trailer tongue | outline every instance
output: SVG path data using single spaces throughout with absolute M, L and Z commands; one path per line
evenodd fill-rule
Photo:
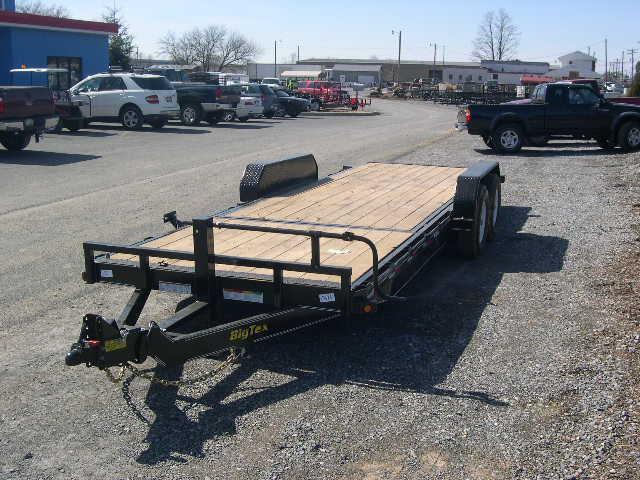
M 172 211 L 163 218 L 177 229 L 168 234 L 130 246 L 88 242 L 84 244 L 85 268 L 83 279 L 88 283 L 113 283 L 134 286 L 134 292 L 118 319 L 107 319 L 95 314 L 84 315 L 79 337 L 66 356 L 66 364 L 95 366 L 101 369 L 144 362 L 149 356 L 167 366 L 180 364 L 193 358 L 242 347 L 337 318 L 347 322 L 356 316 L 375 312 L 380 304 L 397 299 L 396 294 L 449 242 L 454 242 L 462 255 L 476 257 L 494 236 L 500 201 L 500 184 L 503 180 L 497 162 L 480 162 L 467 169 L 418 165 L 372 163 L 339 172 L 318 182 L 317 165 L 312 154 L 265 164 L 248 165 L 240 186 L 241 205 L 210 216 L 182 222 Z M 172 316 L 144 327 L 136 324 L 152 289 L 185 294 Z

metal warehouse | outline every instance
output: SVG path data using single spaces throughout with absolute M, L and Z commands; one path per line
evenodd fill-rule
M 66 89 L 87 76 L 107 70 L 109 62 L 108 49 L 108 39 L 110 34 L 116 33 L 118 27 L 113 24 L 19 13 L 15 12 L 15 0 L 0 0 L 0 84 L 24 84 L 47 85 L 56 89 Z M 33 76 L 11 74 L 9 70 L 24 67 L 33 68 L 45 67 L 65 69 L 67 71 Z

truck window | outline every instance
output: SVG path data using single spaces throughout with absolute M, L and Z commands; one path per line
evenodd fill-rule
M 570 88 L 568 97 L 569 99 L 569 104 L 574 105 L 592 105 L 598 102 L 599 99 L 595 93 L 589 88 Z
M 548 88 L 547 91 L 548 92 L 547 96 L 547 100 L 549 104 L 554 105 L 562 105 L 567 103 L 566 94 L 567 88 L 556 87 L 554 88 Z

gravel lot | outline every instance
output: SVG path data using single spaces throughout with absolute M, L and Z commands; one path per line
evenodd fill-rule
M 162 231 L 161 214 L 175 208 L 185 218 L 234 204 L 242 168 L 250 161 L 312 151 L 324 173 L 372 160 L 462 166 L 492 155 L 477 138 L 451 132 L 456 110 L 422 103 L 378 101 L 382 116 L 359 118 L 303 118 L 197 128 L 169 127 L 166 132 L 124 132 L 114 126 L 97 126 L 78 135 L 50 136 L 20 156 L 0 151 L 0 287 L 2 294 L 0 361 L 3 394 L 0 399 L 0 478 L 7 479 L 304 479 L 527 479 L 640 478 L 638 359 L 640 333 L 637 301 L 640 242 L 640 154 L 605 153 L 589 142 L 569 141 L 499 159 L 506 177 L 498 239 L 474 262 L 443 256 L 404 292 L 412 301 L 388 306 L 382 314 L 350 330 L 336 327 L 309 330 L 266 344 L 218 379 L 180 389 L 160 387 L 131 378 L 116 387 L 95 369 L 64 367 L 63 358 L 86 312 L 116 315 L 131 291 L 80 282 L 82 240 L 131 241 Z M 168 314 L 176 300 L 167 294 L 153 297 L 142 321 Z M 157 372 L 168 379 L 207 371 L 216 362 L 198 359 L 179 371 Z

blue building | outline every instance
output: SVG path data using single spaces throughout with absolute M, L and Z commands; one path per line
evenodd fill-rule
M 106 71 L 108 67 L 108 43 L 109 35 L 117 32 L 117 25 L 105 23 L 19 13 L 15 12 L 15 0 L 0 0 L 0 85 L 34 84 L 48 86 L 54 89 L 67 89 L 88 75 Z M 22 67 L 31 68 L 63 68 L 68 71 L 63 73 L 37 74 L 31 76 L 24 74 L 11 74 L 9 70 Z

